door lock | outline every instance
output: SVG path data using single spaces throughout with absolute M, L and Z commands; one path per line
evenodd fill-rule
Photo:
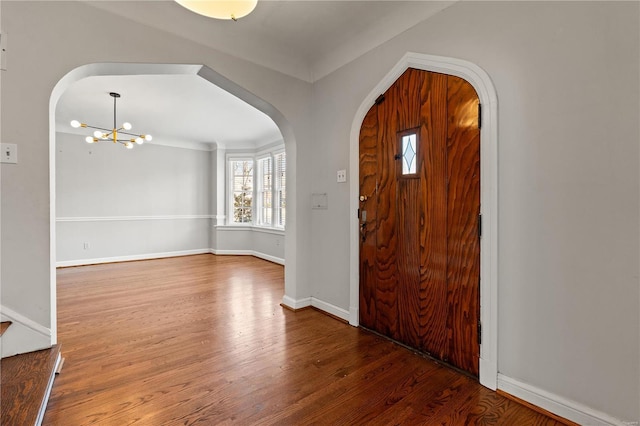
M 361 242 L 362 240 L 363 244 L 366 240 L 366 222 L 362 222 L 360 226 Z

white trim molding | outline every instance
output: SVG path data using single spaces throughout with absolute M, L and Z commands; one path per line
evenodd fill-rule
M 349 321 L 349 312 L 346 310 L 322 300 L 314 297 L 309 297 L 297 300 L 285 295 L 282 300 L 282 304 L 292 309 L 300 309 L 311 306 L 332 315 L 345 321 Z
M 140 254 L 134 255 L 118 256 L 103 258 L 80 259 L 56 262 L 56 267 L 68 267 L 120 262 L 157 259 L 164 258 L 186 256 L 201 254 L 228 255 L 245 255 L 252 256 L 278 264 L 285 265 L 285 259 L 252 250 L 219 250 L 207 248 L 202 249 L 186 250 L 169 252 Z
M 498 388 L 503 391 L 537 406 L 552 413 L 582 425 L 608 425 L 623 426 L 638 425 L 637 421 L 623 421 L 579 403 L 509 377 L 502 374 L 498 374 Z
M 498 103 L 496 91 L 489 75 L 478 66 L 465 60 L 417 53 L 408 52 L 375 87 L 362 102 L 353 119 L 350 138 L 349 178 L 350 186 L 350 301 L 349 310 L 351 314 L 349 320 L 351 325 L 358 326 L 359 288 L 359 226 L 357 216 L 359 189 L 359 131 L 365 116 L 379 95 L 387 90 L 402 74 L 407 68 L 412 68 L 452 75 L 465 79 L 474 87 L 482 105 L 481 144 L 481 212 L 483 219 L 483 235 L 481 240 L 480 303 L 480 317 L 482 325 L 482 343 L 480 351 L 480 383 L 493 390 L 497 389 L 498 289 L 498 110 Z
M 14 311 L 13 310 L 2 305 L 0 308 L 0 315 L 7 318 L 14 323 L 19 323 L 35 332 L 40 334 L 45 337 L 49 338 L 51 335 L 51 330 L 48 328 Z
M 283 265 L 285 264 L 285 259 L 277 257 L 256 251 L 252 250 L 225 250 L 211 249 L 210 252 L 215 255 L 247 255 L 256 257 L 265 260 L 278 264 Z
M 3 358 L 14 355 L 49 348 L 51 345 L 52 331 L 48 328 L 17 312 L 4 306 L 0 306 L 0 319 L 3 321 L 12 321 L 11 325 L 5 332 L 0 340 L 1 344 L 1 349 L 0 356 Z
M 285 228 L 268 227 L 253 225 L 214 225 L 214 229 L 221 232 L 230 231 L 247 231 L 258 232 L 276 235 L 285 236 Z
M 114 221 L 136 221 L 159 220 L 180 220 L 203 219 L 214 219 L 214 215 L 155 215 L 153 216 L 111 216 L 89 217 L 57 217 L 55 222 L 91 222 Z
M 312 306 L 312 298 L 310 297 L 305 298 L 297 300 L 290 297 L 285 294 L 282 300 L 282 304 L 289 308 L 294 309 L 301 309 L 307 307 Z
M 130 261 L 145 260 L 184 256 L 200 254 L 207 254 L 213 252 L 208 248 L 204 248 L 200 249 L 186 250 L 179 251 L 156 253 L 151 253 L 132 255 L 118 256 L 102 258 L 80 259 L 56 262 L 56 267 L 68 267 L 120 262 Z
M 349 311 L 346 310 L 334 305 L 314 297 L 311 297 L 311 306 L 312 306 L 330 314 L 341 319 L 348 322 L 350 318 Z

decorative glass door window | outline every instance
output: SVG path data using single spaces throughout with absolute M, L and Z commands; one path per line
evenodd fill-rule
M 418 173 L 418 134 L 417 129 L 411 129 L 401 132 L 398 134 L 400 154 L 395 157 L 401 161 L 400 177 L 417 177 Z

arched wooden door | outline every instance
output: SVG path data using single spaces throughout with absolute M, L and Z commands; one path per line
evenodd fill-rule
M 480 190 L 480 159 L 479 98 L 469 82 L 457 77 L 409 68 L 376 102 L 366 115 L 360 131 L 360 324 L 366 327 L 433 356 L 477 376 L 479 369 Z

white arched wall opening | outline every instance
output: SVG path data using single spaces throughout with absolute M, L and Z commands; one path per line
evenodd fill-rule
M 359 191 L 359 135 L 361 126 L 366 114 L 380 94 L 385 92 L 408 68 L 412 68 L 456 76 L 465 79 L 474 87 L 482 104 L 481 143 L 481 211 L 483 219 L 483 233 L 481 241 L 480 300 L 480 318 L 482 325 L 482 342 L 480 350 L 479 379 L 481 384 L 493 390 L 497 389 L 497 352 L 498 250 L 497 219 L 498 209 L 498 138 L 497 115 L 498 108 L 496 91 L 488 74 L 475 64 L 457 59 L 409 52 L 406 54 L 361 103 L 353 120 L 350 138 L 350 209 L 353 213 L 350 217 L 350 324 L 355 326 L 359 325 L 359 225 L 357 215 Z
M 49 167 L 50 199 L 50 277 L 51 327 L 51 344 L 57 344 L 56 261 L 56 143 L 55 112 L 57 103 L 64 92 L 74 83 L 87 77 L 96 76 L 141 75 L 196 75 L 232 94 L 269 116 L 278 127 L 283 137 L 287 159 L 287 176 L 296 176 L 296 143 L 292 127 L 281 112 L 273 106 L 210 68 L 203 65 L 175 64 L 96 63 L 81 66 L 67 73 L 55 86 L 50 97 L 49 114 Z M 295 283 L 297 259 L 296 240 L 296 178 L 287 179 L 287 224 L 285 234 L 285 294 L 295 294 Z

